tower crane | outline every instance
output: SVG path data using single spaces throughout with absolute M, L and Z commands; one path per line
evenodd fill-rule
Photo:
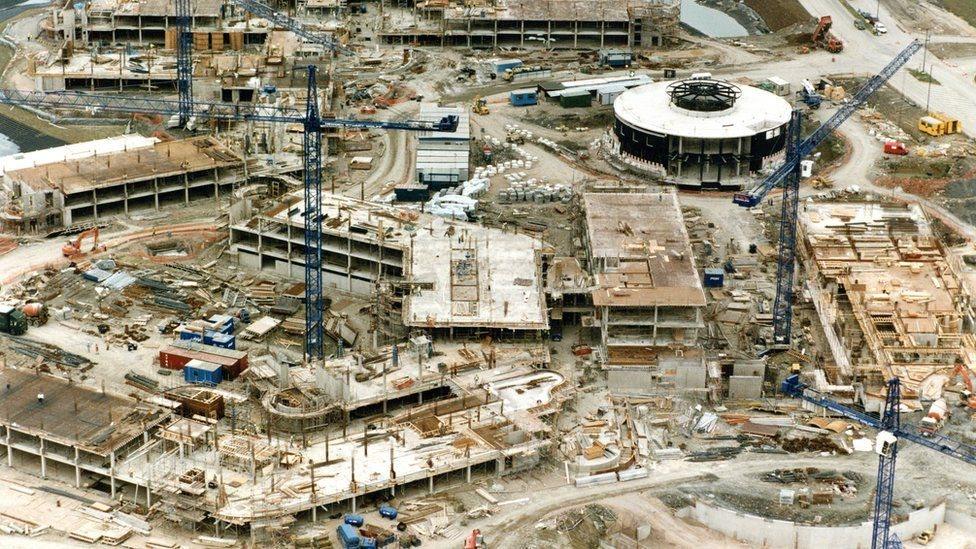
M 179 120 L 180 126 L 185 126 L 189 120 L 193 107 L 192 74 L 191 0 L 175 0 L 175 16 L 177 31 L 177 87 L 180 104 Z M 290 31 L 309 42 L 320 44 L 330 51 L 348 51 L 330 36 L 310 31 L 299 21 L 256 0 L 230 0 L 235 4 L 247 11 Z
M 922 48 L 922 43 L 915 39 L 904 49 L 876 75 L 872 78 L 825 122 L 806 138 L 799 141 L 800 124 L 798 111 L 793 111 L 788 129 L 788 140 L 796 145 L 793 155 L 788 150 L 786 161 L 754 188 L 748 191 L 734 194 L 733 201 L 742 207 L 753 207 L 759 204 L 772 189 L 779 186 L 783 187 L 783 196 L 779 237 L 776 294 L 773 311 L 774 346 L 789 346 L 792 318 L 793 280 L 795 268 L 796 244 L 796 229 L 799 195 L 799 164 L 807 156 L 858 109 L 900 69 L 916 53 Z
M 879 459 L 872 534 L 872 549 L 887 549 L 901 546 L 896 535 L 890 532 L 890 522 L 898 444 L 900 440 L 909 441 L 976 466 L 976 447 L 955 440 L 937 433 L 922 434 L 917 428 L 900 423 L 900 382 L 896 376 L 887 382 L 887 393 L 883 411 L 880 417 L 841 404 L 801 382 L 798 374 L 786 378 L 781 385 L 781 391 L 786 394 L 832 411 L 879 431 L 876 441 L 875 450 L 879 455 Z
M 239 104 L 196 102 L 190 115 L 206 119 L 224 121 L 261 121 L 288 124 L 303 124 L 304 186 L 304 209 L 306 308 L 305 354 L 309 359 L 322 358 L 324 354 L 323 344 L 324 340 L 322 281 L 322 224 L 321 201 L 322 188 L 321 135 L 323 131 L 340 128 L 355 128 L 415 131 L 456 131 L 459 121 L 457 116 L 447 116 L 435 121 L 378 121 L 326 118 L 320 115 L 317 98 L 316 66 L 308 66 L 307 92 L 307 104 L 304 112 L 294 108 L 279 108 L 258 104 Z M 0 104 L 50 109 L 67 109 L 168 115 L 183 114 L 185 106 L 182 99 L 174 100 L 65 92 L 43 92 L 0 89 Z

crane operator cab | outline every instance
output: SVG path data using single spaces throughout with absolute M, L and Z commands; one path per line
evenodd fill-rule
M 876 440 L 875 451 L 880 455 L 886 457 L 891 457 L 893 453 L 893 450 L 898 439 L 893 433 L 886 431 L 882 431 L 878 433 Z

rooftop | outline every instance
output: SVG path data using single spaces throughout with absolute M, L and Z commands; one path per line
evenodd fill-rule
M 585 193 L 583 199 L 587 223 L 587 234 L 591 259 L 600 259 L 606 268 L 596 274 L 598 289 L 593 291 L 594 304 L 598 306 L 645 306 L 662 305 L 685 306 L 705 306 L 705 297 L 695 264 L 688 235 L 675 193 Z
M 163 419 L 168 413 L 124 397 L 107 393 L 45 374 L 35 374 L 9 368 L 0 373 L 0 384 L 6 389 L 0 389 L 0 423 L 20 431 L 42 436 L 46 439 L 69 446 L 77 446 L 83 450 L 104 456 L 142 434 L 149 424 Z M 43 394 L 43 403 L 38 399 Z
M 723 138 L 747 137 L 779 127 L 787 123 L 791 115 L 791 106 L 786 100 L 770 92 L 749 86 L 737 86 L 742 93 L 731 108 L 710 112 L 688 110 L 673 104 L 669 89 L 674 81 L 665 81 L 632 88 L 618 97 L 613 105 L 615 116 L 623 122 L 636 128 L 668 135 L 714 139 Z

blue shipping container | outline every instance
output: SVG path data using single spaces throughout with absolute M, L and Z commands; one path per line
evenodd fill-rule
M 536 105 L 538 102 L 536 89 L 526 89 L 524 90 L 515 90 L 510 92 L 510 104 L 513 106 L 523 106 Z
M 236 349 L 236 336 L 215 332 L 211 332 L 211 340 L 208 344 L 218 347 L 228 349 Z
M 220 365 L 209 362 L 193 359 L 188 362 L 183 369 L 184 375 L 184 380 L 188 383 L 203 383 L 213 385 L 219 384 L 222 380 L 222 369 Z
M 356 528 L 348 524 L 342 524 L 337 527 L 337 534 L 344 549 L 355 549 L 359 548 L 361 539 Z
M 234 317 L 227 315 L 213 315 L 207 320 L 213 324 L 215 329 L 220 332 L 226 334 L 233 334 L 234 330 Z
M 724 271 L 719 268 L 706 268 L 704 271 L 704 287 L 722 287 L 724 284 Z
M 506 70 L 511 69 L 517 68 L 523 64 L 522 60 L 518 59 L 509 59 L 505 60 L 497 60 L 492 62 L 492 68 L 496 74 L 503 74 Z
M 204 338 L 205 334 L 201 334 L 198 332 L 186 330 L 179 330 L 179 339 L 181 340 L 188 341 L 205 342 Z

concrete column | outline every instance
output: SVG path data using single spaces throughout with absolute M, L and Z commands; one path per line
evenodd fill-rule
M 39 437 L 39 453 L 40 457 L 41 477 L 42 479 L 46 479 L 46 460 L 44 440 L 43 437 Z
M 214 167 L 214 194 L 215 202 L 219 203 L 219 176 L 218 169 Z
M 468 464 L 466 468 L 466 481 L 467 483 L 471 483 L 471 473 L 472 469 L 470 464 Z
M 75 482 L 76 488 L 80 488 L 80 476 L 81 476 L 79 464 L 80 459 L 79 458 L 79 450 L 76 445 L 74 448 L 74 455 L 75 477 Z
M 145 444 L 147 444 L 149 441 L 149 435 L 148 431 L 144 431 L 142 434 L 143 442 Z
M 93 188 L 92 193 L 93 215 L 94 219 L 98 221 L 98 206 L 97 191 Z
M 127 217 L 129 213 L 129 203 L 128 201 L 129 197 L 128 188 L 128 184 L 123 184 L 124 200 L 124 212 Z
M 115 471 L 116 457 L 114 451 L 110 453 L 110 493 L 112 498 L 114 499 L 116 495 Z
M 506 468 L 505 463 L 505 457 L 500 458 L 496 459 L 496 475 L 499 475 L 505 472 Z
M 155 210 L 159 211 L 159 191 L 158 178 L 154 178 L 153 181 L 154 196 L 155 206 Z
M 434 493 L 434 476 L 432 472 L 431 471 L 431 476 L 428 477 L 429 483 L 429 493 L 432 494 Z
M 183 176 L 184 182 L 184 186 L 185 204 L 189 205 L 189 181 L 188 174 L 184 173 Z
M 11 430 L 8 425 L 6 428 L 6 437 L 7 455 L 8 467 L 13 467 L 13 452 L 11 444 Z
M 353 495 L 351 499 L 351 513 L 355 513 L 357 509 L 357 500 L 355 495 Z

